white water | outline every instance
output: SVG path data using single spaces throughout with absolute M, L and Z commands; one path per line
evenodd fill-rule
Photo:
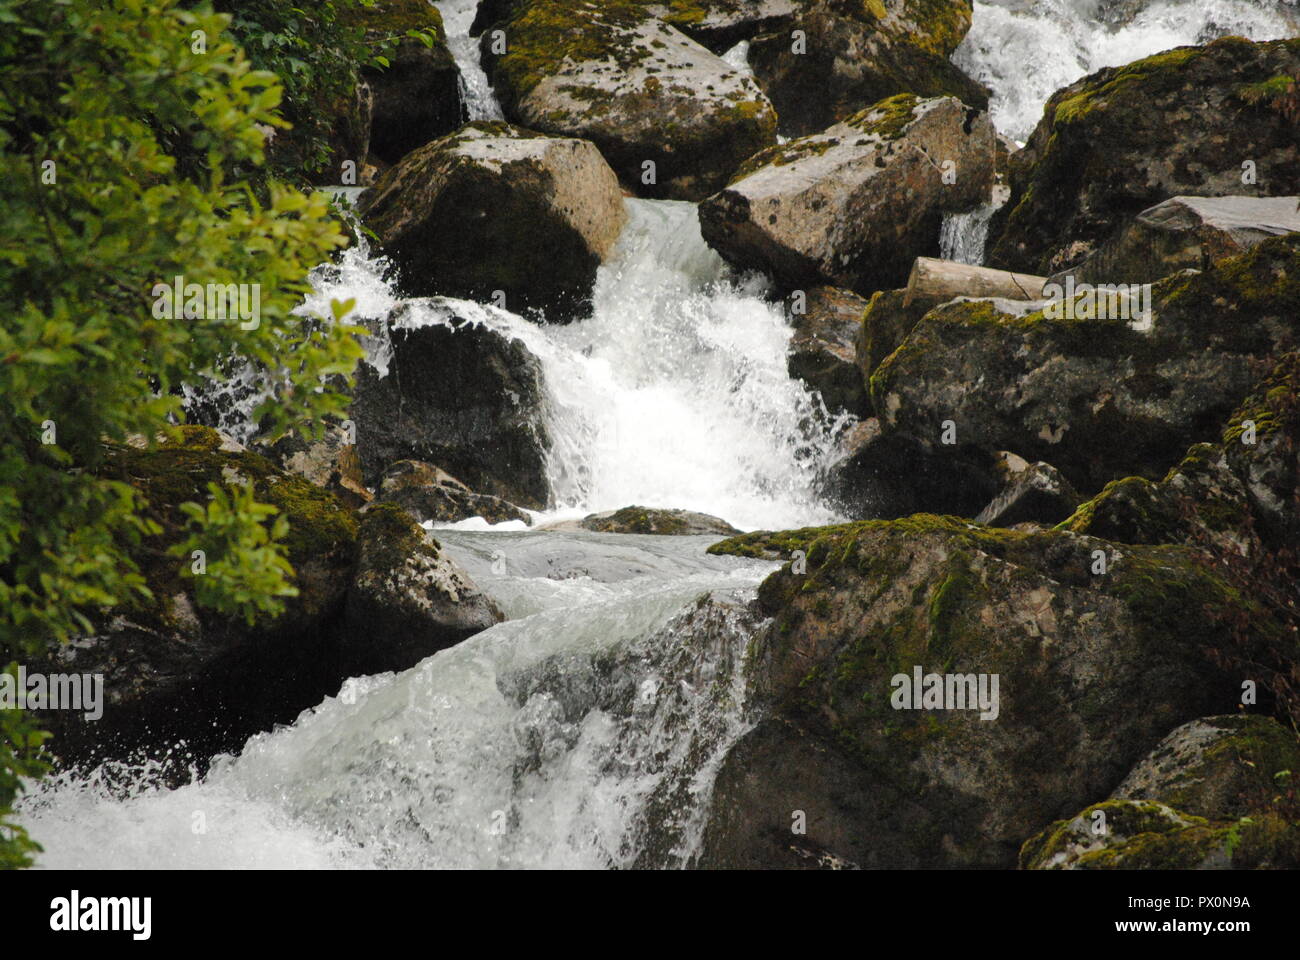
M 481 64 L 481 54 L 476 38 L 469 37 L 469 33 L 478 5 L 478 0 L 440 0 L 433 4 L 442 16 L 448 47 L 459 69 L 461 98 L 467 109 L 471 121 L 480 120 L 501 121 L 504 117 Z
M 972 30 L 952 58 L 965 72 L 993 88 L 991 115 L 1000 132 L 1023 143 L 1041 118 L 1045 101 L 1057 90 L 1102 67 L 1122 65 L 1177 46 L 1202 43 L 1233 33 L 1260 41 L 1295 35 L 1300 13 L 1296 0 L 1150 0 L 1130 19 L 1117 23 L 1103 21 L 1102 16 L 1116 5 L 1091 0 L 976 0 Z
M 292 725 L 252 738 L 238 757 L 221 759 L 203 779 L 172 791 L 150 786 L 150 768 L 102 769 L 89 781 L 51 780 L 19 807 L 23 822 L 46 848 L 38 863 L 48 867 L 597 867 L 689 864 L 697 853 L 717 765 L 751 720 L 739 663 L 754 629 L 739 606 L 774 565 L 705 555 L 708 538 L 656 538 L 529 531 L 438 531 L 445 546 L 513 618 L 400 674 L 356 679 Z M 808 492 L 840 429 L 785 372 L 786 324 L 755 282 L 735 282 L 701 242 L 691 205 L 634 201 L 616 257 L 599 273 L 592 319 L 566 327 L 541 327 L 495 308 L 459 301 L 431 302 L 413 322 L 445 322 L 451 311 L 518 336 L 542 360 L 555 447 L 550 465 L 557 515 L 639 504 L 702 509 L 742 526 L 782 527 L 832 519 Z M 955 58 L 995 86 L 994 116 L 1004 131 L 1023 140 L 1053 90 L 1093 69 L 1229 31 L 1264 37 L 1286 31 L 1276 7 L 1244 2 L 1160 3 L 1118 31 L 1090 17 L 1097 3 L 1045 0 L 1020 13 L 978 1 L 973 32 Z M 316 292 L 303 309 L 321 313 L 331 297 L 356 297 L 358 318 L 383 318 L 397 299 L 363 245 L 313 276 Z M 500 115 L 466 34 L 473 0 L 443 0 L 442 9 L 472 115 Z M 949 222 L 944 253 L 978 263 L 988 225 L 985 210 Z M 229 428 L 238 433 L 258 386 L 247 382 L 230 391 Z M 379 336 L 367 345 L 370 362 L 383 371 L 389 345 Z M 711 592 L 723 601 L 695 610 L 698 599 Z

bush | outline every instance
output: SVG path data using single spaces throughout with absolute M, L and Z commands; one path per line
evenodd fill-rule
M 298 317 L 308 271 L 346 243 L 325 198 L 263 179 L 255 190 L 246 173 L 264 168 L 266 131 L 287 126 L 278 113 L 283 87 L 272 73 L 255 69 L 227 32 L 230 17 L 205 10 L 185 10 L 174 0 L 0 0 L 0 299 L 6 310 L 0 330 L 0 663 L 41 654 L 50 644 L 90 630 L 94 614 L 149 594 L 127 551 L 155 528 L 143 517 L 141 496 L 131 485 L 100 475 L 107 441 L 153 443 L 182 419 L 178 388 L 241 356 L 275 387 L 253 416 L 275 434 L 343 411 L 346 399 L 321 385 L 327 375 L 350 377 L 361 350 L 339 304 L 332 319 Z M 204 588 L 204 602 L 242 615 L 275 610 L 291 576 L 276 535 L 259 528 L 268 515 L 245 496 L 194 514 L 196 542 L 230 545 L 225 570 L 246 561 L 260 568 L 253 579 L 230 575 Z M 26 760 L 34 733 L 18 717 L 4 716 L 0 769 L 0 825 L 14 796 L 16 777 L 37 770 Z M 247 291 L 251 316 L 228 320 L 211 291 Z M 24 862 L 23 838 L 0 826 L 0 864 Z M 164 294 L 180 277 L 207 295 L 169 305 Z M 205 537 L 202 526 L 216 517 L 222 529 Z

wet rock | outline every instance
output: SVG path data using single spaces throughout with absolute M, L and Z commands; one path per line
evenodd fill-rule
M 452 523 L 478 516 L 493 524 L 519 520 L 530 525 L 531 519 L 514 505 L 497 497 L 476 493 L 460 481 L 433 465 L 416 460 L 399 460 L 388 467 L 380 478 L 376 502 L 394 504 L 404 509 L 419 522 Z
M 867 4 L 851 0 L 816 0 L 802 4 L 797 17 L 750 42 L 749 61 L 757 79 L 777 109 L 782 134 L 801 137 L 822 130 L 883 99 L 907 92 L 924 98 L 950 96 L 979 109 L 988 109 L 988 90 L 965 74 L 948 60 L 971 26 L 972 5 L 964 0 L 945 3 L 892 0 Z
M 386 468 L 400 460 L 419 460 L 438 464 L 476 491 L 531 509 L 544 509 L 550 496 L 547 463 L 551 440 L 544 412 L 544 394 L 541 365 L 521 341 L 457 315 L 457 305 L 434 299 L 403 302 L 385 320 L 394 349 L 386 377 L 367 365 L 360 366 L 351 413 L 357 432 L 357 449 L 367 482 L 377 486 Z
M 333 422 L 326 425 L 320 439 L 304 438 L 294 432 L 270 444 L 263 442 L 256 443 L 258 450 L 288 473 L 300 477 L 331 492 L 349 507 L 358 508 L 369 502 L 373 496 L 365 485 L 352 431 L 346 424 Z
M 364 514 L 358 532 L 358 561 L 346 599 L 346 630 L 340 656 L 351 670 L 369 673 L 410 668 L 437 651 L 453 645 L 505 619 L 494 601 L 480 591 L 466 573 L 442 551 L 439 543 L 396 504 L 382 503 L 371 506 Z
M 491 33 L 483 36 L 484 63 L 508 117 L 528 127 L 553 134 L 586 138 L 596 144 L 627 188 L 644 197 L 698 201 L 721 187 L 745 158 L 775 142 L 776 113 L 754 81 L 676 29 L 650 16 L 649 5 L 578 0 L 526 0 L 500 25 L 507 46 L 504 54 L 494 52 Z
M 906 289 L 879 291 L 871 296 L 855 345 L 855 360 L 865 384 L 884 359 L 894 352 L 924 315 L 937 303 L 913 299 L 909 304 Z
M 1300 39 L 1256 43 L 1230 36 L 1201 47 L 1181 47 L 1122 67 L 1104 69 L 1058 92 L 1048 101 L 1044 116 L 1023 150 L 1012 156 L 1010 174 L 1012 198 L 991 226 L 988 265 L 1050 275 L 1080 263 L 1136 215 L 1173 196 L 1300 195 L 1300 146 L 1292 121 L 1268 98 L 1252 103 L 1251 87 L 1277 77 L 1300 74 Z
M 586 315 L 597 268 L 612 249 L 626 216 L 616 177 L 590 141 L 545 136 L 497 123 L 475 123 L 411 152 L 361 197 L 360 218 L 377 234 L 384 251 L 399 268 L 401 289 L 414 295 L 437 294 L 498 303 L 515 312 L 538 309 L 555 321 Z
M 630 506 L 619 510 L 592 514 L 580 520 L 552 523 L 540 528 L 546 530 L 583 530 L 602 533 L 623 533 L 667 536 L 730 535 L 740 532 L 723 520 L 709 515 L 686 510 L 649 508 L 638 506 Z
M 794 331 L 788 353 L 788 368 L 790 376 L 801 380 L 812 390 L 818 391 L 830 412 L 846 411 L 858 417 L 868 413 L 869 402 L 864 379 L 856 363 L 856 346 L 867 301 L 851 292 L 822 286 L 808 291 L 804 312 L 791 314 Z
M 923 100 L 906 94 L 877 104 L 820 134 L 795 140 L 753 156 L 728 186 L 700 205 L 701 230 L 705 240 L 735 267 L 765 271 L 784 289 L 805 289 L 821 285 L 843 287 L 863 295 L 904 285 L 916 257 L 937 253 L 939 226 L 944 212 L 971 209 L 988 196 L 992 183 L 993 129 L 987 117 L 950 98 Z M 945 182 L 945 172 L 960 171 L 953 182 Z

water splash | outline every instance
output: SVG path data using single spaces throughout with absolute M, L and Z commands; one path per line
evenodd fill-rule
M 471 120 L 504 121 L 503 112 L 481 64 L 481 53 L 477 40 L 468 34 L 480 0 L 441 0 L 433 4 L 441 12 L 449 50 L 459 70 L 461 97 Z

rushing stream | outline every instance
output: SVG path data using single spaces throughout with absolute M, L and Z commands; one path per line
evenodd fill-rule
M 441 542 L 511 619 L 402 673 L 357 678 L 291 725 L 252 738 L 238 756 L 219 758 L 205 776 L 173 791 L 150 785 L 150 769 L 103 768 L 89 779 L 54 778 L 22 802 L 21 819 L 45 849 L 38 864 L 55 867 L 603 867 L 688 865 L 698 850 L 717 766 L 750 722 L 741 661 L 756 626 L 745 604 L 774 564 L 705 555 L 710 538 L 643 537 L 526 530 L 471 521 L 437 532 Z M 431 300 L 416 321 L 440 324 L 454 313 L 520 337 L 543 365 L 554 446 L 550 468 L 554 509 L 540 521 L 636 504 L 700 510 L 747 529 L 815 524 L 837 519 L 809 493 L 846 427 L 785 372 L 790 326 L 755 278 L 734 277 L 701 241 L 693 204 L 629 200 L 629 219 L 615 255 L 598 276 L 591 320 L 545 328 L 488 305 Z M 1023 141 L 1050 93 L 1092 69 L 1231 32 L 1260 39 L 1288 34 L 1298 11 L 1289 2 L 1102 3 L 1098 0 L 976 1 L 974 27 L 954 60 L 994 89 L 994 118 L 1004 134 Z M 359 316 L 379 319 L 397 302 L 381 262 L 359 247 L 316 275 L 308 310 L 354 296 Z M 475 0 L 441 0 L 442 10 L 472 118 L 501 117 L 468 32 Z M 981 260 L 991 207 L 945 223 L 944 255 L 976 263 Z M 242 382 L 227 390 L 236 435 L 257 386 Z M 370 362 L 384 369 L 385 343 L 370 344 Z

